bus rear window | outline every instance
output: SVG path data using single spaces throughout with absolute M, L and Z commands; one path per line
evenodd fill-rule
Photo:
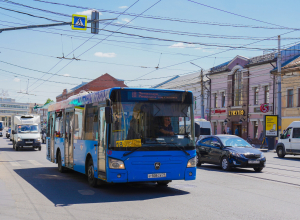
M 210 135 L 210 128 L 200 128 L 200 135 Z

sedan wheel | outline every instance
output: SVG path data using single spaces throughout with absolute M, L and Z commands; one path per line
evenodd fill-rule
M 197 166 L 201 166 L 200 159 L 200 157 L 198 153 L 196 155 L 196 162 Z
M 228 171 L 231 169 L 229 165 L 229 162 L 227 157 L 223 157 L 222 160 L 221 165 L 223 170 Z

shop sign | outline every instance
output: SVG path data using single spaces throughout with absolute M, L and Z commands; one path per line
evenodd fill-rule
M 269 104 L 267 103 L 263 103 L 265 104 L 261 104 L 260 109 L 261 112 L 265 113 L 269 112 Z
M 229 111 L 229 116 L 242 115 L 246 114 L 245 113 L 245 111 L 243 110 L 232 110 L 234 111 Z
M 212 114 L 217 114 L 226 113 L 226 112 L 225 108 L 224 110 L 218 109 L 214 109 L 216 110 L 212 110 Z
M 266 115 L 264 116 L 265 130 L 265 136 L 268 137 L 277 137 L 278 135 L 278 116 L 276 115 Z

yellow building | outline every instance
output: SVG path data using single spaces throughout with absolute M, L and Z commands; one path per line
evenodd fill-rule
M 282 83 L 281 89 L 282 93 L 282 130 L 286 129 L 290 124 L 291 122 L 296 121 L 300 121 L 300 57 L 298 56 L 299 57 L 295 59 L 286 63 L 283 63 L 282 72 L 282 79 L 281 77 Z M 274 70 L 273 73 L 276 74 L 278 70 Z

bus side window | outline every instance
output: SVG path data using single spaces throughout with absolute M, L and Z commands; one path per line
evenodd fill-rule
M 83 109 L 79 109 L 75 108 L 75 125 L 74 134 L 74 138 L 77 139 L 81 140 L 82 138 L 82 132 L 83 116 Z
M 92 104 L 88 104 L 87 106 L 86 104 L 85 119 L 84 136 L 84 140 L 98 140 L 98 107 L 96 106 L 92 106 Z

